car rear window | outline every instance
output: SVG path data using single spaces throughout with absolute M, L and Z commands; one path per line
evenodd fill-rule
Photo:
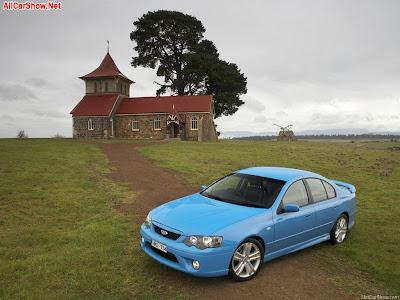
M 324 186 L 321 180 L 320 179 L 312 178 L 307 178 L 306 181 L 311 191 L 312 197 L 313 197 L 313 201 L 316 202 L 322 201 L 328 199 L 326 191 Z
M 322 181 L 327 193 L 328 197 L 328 199 L 334 198 L 336 197 L 336 193 L 334 188 L 327 182 L 326 181 Z

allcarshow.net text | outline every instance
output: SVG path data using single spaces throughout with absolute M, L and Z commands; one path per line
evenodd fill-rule
M 61 2 L 53 2 L 41 3 L 37 3 L 30 1 L 25 2 L 11 1 L 5 1 L 3 5 L 3 10 L 61 10 L 62 6 Z

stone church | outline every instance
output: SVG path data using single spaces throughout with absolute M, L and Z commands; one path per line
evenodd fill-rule
M 130 97 L 130 85 L 136 83 L 121 73 L 108 52 L 99 67 L 92 72 L 79 78 L 85 82 L 86 90 L 85 95 L 72 111 L 73 127 L 73 139 L 108 139 L 112 138 L 129 139 L 167 139 L 174 138 L 183 140 L 202 141 L 217 141 L 218 137 L 214 123 L 214 107 L 212 95 L 172 96 L 150 97 Z

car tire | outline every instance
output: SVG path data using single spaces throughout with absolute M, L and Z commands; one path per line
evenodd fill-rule
M 234 253 L 230 262 L 229 269 L 229 275 L 237 281 L 245 281 L 250 280 L 256 276 L 260 270 L 263 262 L 264 256 L 264 251 L 263 247 L 259 241 L 253 238 L 248 238 L 241 243 L 236 249 Z
M 347 215 L 343 214 L 342 213 L 336 221 L 330 233 L 330 241 L 333 245 L 342 243 L 345 239 L 347 237 L 348 229 L 348 219 Z

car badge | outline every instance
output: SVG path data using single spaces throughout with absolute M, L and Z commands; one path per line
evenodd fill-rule
M 161 234 L 165 236 L 168 235 L 168 232 L 164 230 L 161 230 Z

